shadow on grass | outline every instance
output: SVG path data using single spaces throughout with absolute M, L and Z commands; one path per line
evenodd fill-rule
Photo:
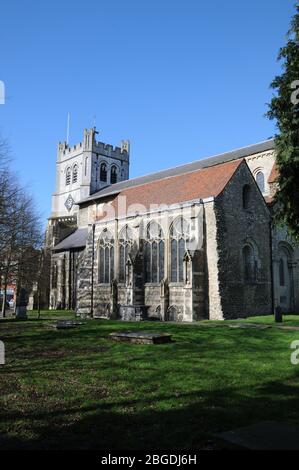
M 233 330 L 220 328 L 211 330 L 201 329 L 194 330 L 182 327 L 178 330 L 173 331 L 174 342 L 163 345 L 144 345 L 124 343 L 116 343 L 108 339 L 109 332 L 115 331 L 115 327 L 95 328 L 88 323 L 75 329 L 58 331 L 54 329 L 37 331 L 30 335 L 1 336 L 7 345 L 7 363 L 2 372 L 8 375 L 20 372 L 32 371 L 36 374 L 46 370 L 61 373 L 63 367 L 72 366 L 79 370 L 95 365 L 107 370 L 111 369 L 111 360 L 118 369 L 125 369 L 129 365 L 131 369 L 138 368 L 138 362 L 145 360 L 154 365 L 158 363 L 171 362 L 171 357 L 176 358 L 176 367 L 183 370 L 189 361 L 208 360 L 212 362 L 222 358 L 224 353 L 229 359 L 237 358 L 241 353 L 245 360 L 260 358 L 274 363 L 279 361 L 282 353 L 288 354 L 290 341 L 297 336 L 293 331 L 264 330 Z M 284 343 L 276 342 L 274 338 L 283 336 Z M 150 331 L 160 330 L 156 325 L 146 329 Z M 166 331 L 172 333 L 171 327 Z
M 130 400 L 106 404 L 97 404 L 84 407 L 72 407 L 51 413 L 32 413 L 25 416 L 21 413 L 6 413 L 2 410 L 0 414 L 1 421 L 26 419 L 24 428 L 30 430 L 31 438 L 1 435 L 0 444 L 2 449 L 134 449 L 168 449 L 201 448 L 207 440 L 213 439 L 213 433 L 222 431 L 264 420 L 297 422 L 298 418 L 299 400 L 299 386 L 286 385 L 281 382 L 269 382 L 256 389 L 254 397 L 250 397 L 246 389 L 232 387 L 222 390 L 188 393 L 181 397 L 194 401 L 187 406 L 177 406 L 166 409 L 151 409 L 154 400 Z M 160 395 L 155 398 L 156 403 L 178 398 L 173 395 L 165 396 Z M 120 404 L 123 412 L 112 409 Z
M 139 325 L 129 323 L 88 321 L 77 329 L 57 331 L 43 323 L 29 331 L 23 331 L 14 323 L 0 332 L 7 342 L 7 363 L 0 373 L 0 449 L 49 449 L 143 449 L 198 448 L 216 432 L 264 420 L 299 421 L 299 386 L 297 369 L 289 364 L 290 340 L 297 337 L 293 331 L 269 330 L 217 328 L 199 328 L 187 325 L 147 323 L 147 331 L 162 331 L 171 333 L 176 342 L 165 345 L 145 345 L 114 343 L 108 340 L 107 335 L 114 330 L 139 329 Z

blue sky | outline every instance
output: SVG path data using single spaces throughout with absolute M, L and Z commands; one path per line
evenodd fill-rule
M 9 139 L 15 160 L 14 167 L 20 176 L 22 183 L 30 187 L 43 218 L 50 214 L 51 195 L 55 188 L 56 144 L 66 137 L 67 112 L 71 113 L 70 144 L 81 141 L 84 127 L 92 127 L 95 118 L 101 141 L 117 145 L 121 139 L 131 139 L 131 177 L 144 174 L 266 139 L 275 134 L 274 124 L 265 119 L 266 104 L 271 98 L 270 82 L 281 69 L 276 59 L 279 47 L 284 44 L 291 16 L 294 12 L 294 0 L 252 0 L 248 2 L 237 0 L 184 0 L 66 0 L 43 2 L 35 0 L 4 0 L 1 5 L 0 50 L 0 79 L 6 84 L 6 104 L 0 106 L 0 133 Z

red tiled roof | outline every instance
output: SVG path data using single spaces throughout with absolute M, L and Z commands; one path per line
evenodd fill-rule
M 111 204 L 118 213 L 118 215 L 138 211 L 136 205 L 140 204 L 147 209 L 154 205 L 170 205 L 197 199 L 202 199 L 213 196 L 215 197 L 221 193 L 235 172 L 238 167 L 242 164 L 244 160 L 233 161 L 213 166 L 177 176 L 167 178 L 149 183 L 144 184 L 123 190 L 115 197 Z M 120 203 L 120 198 L 124 198 L 125 204 Z M 136 209 L 131 207 L 135 205 Z M 119 211 L 118 206 L 122 208 Z
M 271 184 L 271 183 L 275 183 L 279 175 L 278 167 L 277 167 L 275 163 L 274 163 L 270 174 L 268 179 L 268 183 Z

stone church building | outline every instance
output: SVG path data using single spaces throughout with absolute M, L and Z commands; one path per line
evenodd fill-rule
M 127 320 L 150 318 L 165 321 L 195 321 L 203 319 L 226 319 L 273 313 L 275 307 L 281 306 L 284 312 L 299 311 L 299 249 L 288 237 L 286 231 L 273 225 L 271 214 L 277 174 L 275 163 L 274 141 L 270 140 L 141 177 L 129 179 L 130 147 L 128 141 L 122 141 L 121 146 L 116 147 L 96 141 L 96 129 L 85 129 L 83 142 L 71 147 L 65 143 L 59 143 L 56 168 L 56 190 L 52 198 L 52 210 L 47 229 L 47 245 L 51 250 L 50 309 L 74 309 L 77 313 L 95 317 L 116 318 Z

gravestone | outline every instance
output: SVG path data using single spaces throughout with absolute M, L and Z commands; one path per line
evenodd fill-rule
M 135 305 L 123 305 L 119 306 L 119 315 L 121 320 L 124 321 L 139 321 L 146 320 L 147 318 L 147 311 L 148 307 L 147 306 Z
M 83 324 L 84 323 L 72 320 L 58 320 L 53 326 L 57 329 L 68 329 L 75 328 Z
M 18 296 L 16 300 L 16 318 L 19 319 L 27 319 L 27 293 L 25 289 L 23 288 L 21 288 Z
M 283 320 L 283 315 L 282 310 L 280 306 L 277 306 L 275 309 L 275 322 L 281 323 Z

